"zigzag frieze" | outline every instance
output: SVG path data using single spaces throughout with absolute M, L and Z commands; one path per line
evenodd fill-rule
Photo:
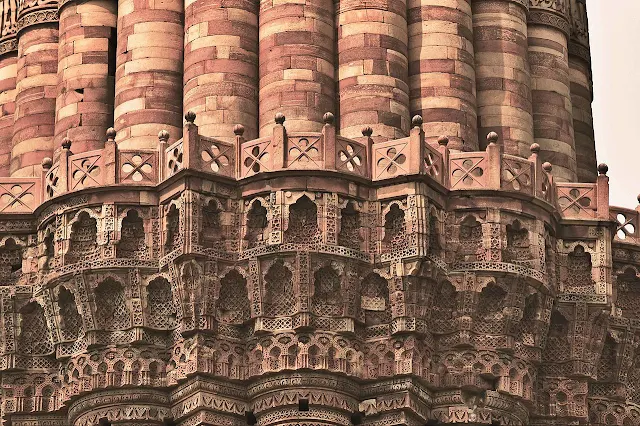
M 300 398 L 308 399 L 310 405 L 315 405 L 336 408 L 345 411 L 354 411 L 357 407 L 355 401 L 347 395 L 341 394 L 339 389 L 332 392 L 323 392 L 299 390 L 295 391 L 286 390 L 274 392 L 256 397 L 253 401 L 253 409 L 256 413 L 282 406 L 296 406 Z
M 90 414 L 83 415 L 77 418 L 74 423 L 75 426 L 93 426 L 97 424 L 101 418 L 107 418 L 113 422 L 142 422 L 147 421 L 162 422 L 162 420 L 171 416 L 171 412 L 168 408 L 155 406 L 147 407 L 137 405 L 131 406 L 125 404 L 121 404 L 117 407 L 102 409 L 92 410 Z
M 172 408 L 173 417 L 177 419 L 190 414 L 195 411 L 205 408 L 219 412 L 239 415 L 243 415 L 247 410 L 247 406 L 244 402 L 234 400 L 217 395 L 200 391 L 194 395 L 182 401 Z

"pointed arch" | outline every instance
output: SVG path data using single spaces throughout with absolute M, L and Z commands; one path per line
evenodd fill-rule
M 90 261 L 97 260 L 100 256 L 100 248 L 97 241 L 97 221 L 94 217 L 90 216 L 88 212 L 83 211 L 78 214 L 77 219 L 71 227 L 69 243 L 69 249 L 65 257 L 65 263 L 70 264 L 77 263 L 83 261 Z
M 268 213 L 266 208 L 258 198 L 251 203 L 250 209 L 247 211 L 245 239 L 247 242 L 249 248 L 253 248 L 263 244 L 267 238 L 265 234 L 268 224 Z
M 316 244 L 322 242 L 322 236 L 318 224 L 318 218 L 317 205 L 305 194 L 300 197 L 297 201 L 289 206 L 289 217 L 287 230 L 285 232 L 285 242 L 303 244 Z
M 148 325 L 153 328 L 166 330 L 170 330 L 175 328 L 177 324 L 176 320 L 177 312 L 173 299 L 171 285 L 164 277 L 158 277 L 150 282 L 146 288 L 147 295 Z
M 95 317 L 97 329 L 111 331 L 128 329 L 131 325 L 131 316 L 127 305 L 123 285 L 111 278 L 107 278 L 98 285 L 95 291 Z
M 317 270 L 314 275 L 314 290 L 312 302 L 312 310 L 316 315 L 325 316 L 340 316 L 342 313 L 342 297 L 341 278 L 338 271 L 329 265 L 326 265 Z
M 78 311 L 74 294 L 65 287 L 63 285 L 58 292 L 58 302 L 57 300 L 60 322 L 60 326 L 61 336 L 64 340 L 73 341 L 77 339 L 82 331 L 83 325 L 82 317 Z
M 121 258 L 140 259 L 148 259 L 148 251 L 144 226 L 144 221 L 139 215 L 138 211 L 131 208 L 121 222 L 120 239 L 116 249 L 117 257 Z
M 267 316 L 286 316 L 295 314 L 297 308 L 296 297 L 294 293 L 294 286 L 293 273 L 284 263 L 282 259 L 278 259 L 270 267 L 264 277 L 265 284 L 264 313 Z
M 46 321 L 43 308 L 39 303 L 32 301 L 21 308 L 19 312 L 20 322 L 20 332 L 18 338 L 18 348 L 19 352 L 25 355 L 43 355 L 50 354 L 54 349 L 50 330 Z
M 370 326 L 384 324 L 388 324 L 391 319 L 391 310 L 389 292 L 389 288 L 387 280 L 375 273 L 371 273 L 362 280 L 360 291 L 360 305 L 364 315 L 364 321 L 366 326 Z
M 348 201 L 345 207 L 341 209 L 340 220 L 340 230 L 338 236 L 338 244 L 342 246 L 358 250 L 361 248 L 362 238 L 360 231 L 361 226 L 360 221 L 360 212 L 356 210 L 353 201 Z
M 241 324 L 250 319 L 250 302 L 248 297 L 247 282 L 246 278 L 240 274 L 237 270 L 231 270 L 220 280 L 220 291 L 217 306 L 217 319 L 221 322 L 232 324 Z

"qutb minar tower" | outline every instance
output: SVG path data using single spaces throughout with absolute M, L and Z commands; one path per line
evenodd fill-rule
M 501 425 L 506 426 L 640 426 L 640 211 L 610 206 L 607 166 L 596 162 L 591 106 L 592 89 L 587 17 L 584 0 L 120 0 L 5 0 L 1 3 L 0 80 L 0 421 L 3 426 L 349 426 Z

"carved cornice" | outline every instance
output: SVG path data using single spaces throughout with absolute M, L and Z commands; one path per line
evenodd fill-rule
M 172 416 L 169 408 L 161 408 L 168 406 L 168 397 L 166 393 L 158 390 L 142 390 L 138 388 L 135 393 L 125 389 L 113 390 L 96 393 L 83 397 L 71 404 L 68 413 L 70 424 L 75 424 L 93 421 L 93 424 L 97 424 L 97 420 L 101 417 L 107 417 L 111 419 L 120 418 L 116 413 L 108 415 L 102 411 L 106 410 L 117 410 L 123 412 L 129 407 L 133 405 L 138 406 L 150 406 L 155 407 L 156 416 L 154 418 L 161 422 L 164 417 Z M 140 410 L 138 418 L 129 420 L 150 420 L 151 413 L 146 410 Z
M 563 32 L 569 38 L 571 32 L 569 0 L 530 0 L 530 11 L 528 20 L 530 24 L 550 26 Z
M 0 41 L 0 56 L 13 52 L 17 52 L 18 44 L 15 34 L 10 38 Z
M 44 1 L 40 3 L 35 2 L 27 4 L 22 3 L 19 8 L 18 13 L 18 19 L 16 25 L 16 32 L 19 32 L 25 28 L 30 26 L 47 23 L 57 23 L 59 18 L 57 8 L 57 3 L 53 2 L 46 2 Z
M 584 0 L 570 0 L 571 32 L 571 40 L 583 46 L 588 47 L 589 45 L 588 22 L 586 4 Z
M 591 58 L 590 51 L 589 47 L 577 43 L 572 39 L 569 43 L 568 47 L 569 55 L 577 57 L 585 61 L 586 63 L 591 64 Z

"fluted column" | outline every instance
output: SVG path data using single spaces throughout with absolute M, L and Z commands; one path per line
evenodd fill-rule
M 335 111 L 334 52 L 335 34 L 333 16 L 333 0 L 301 0 L 294 2 L 285 2 L 277 0 L 260 0 L 259 53 L 260 70 L 259 93 L 259 127 L 261 136 L 270 134 L 274 116 L 278 111 L 285 114 L 288 131 L 320 131 L 323 125 L 322 118 L 325 112 Z
M 117 5 L 113 0 L 90 0 L 79 2 L 67 2 L 59 11 L 60 19 L 59 24 L 60 40 L 55 131 L 55 148 L 59 147 L 63 137 L 69 137 L 73 142 L 73 151 L 77 153 L 98 149 L 104 146 L 104 137 L 106 129 L 113 126 L 113 104 L 114 94 Z
M 362 126 L 371 126 L 374 139 L 392 139 L 406 136 L 410 125 L 409 107 L 408 62 L 407 4 L 406 0 L 381 0 L 374 2 L 365 2 L 358 0 L 339 0 L 336 4 L 336 17 L 338 28 L 338 80 L 340 121 L 340 134 L 347 137 L 361 137 Z
M 167 130 L 170 135 L 170 142 L 180 138 L 182 131 L 182 90 L 183 48 L 184 38 L 183 15 L 184 8 L 182 0 L 167 0 L 162 2 L 126 0 L 119 0 L 118 5 L 117 63 L 116 72 L 114 122 L 117 133 L 116 141 L 120 148 L 155 148 L 158 142 L 157 135 L 160 130 Z
M 19 21 L 23 26 L 18 35 L 18 53 L 16 77 L 16 93 L 10 170 L 12 176 L 37 176 L 40 172 L 42 159 L 53 155 L 53 148 L 58 60 L 58 25 L 56 21 L 56 3 L 42 4 L 35 12 L 28 9 L 19 12 Z
M 573 110 L 573 120 L 577 170 L 577 181 L 582 182 L 595 182 L 597 175 L 597 168 L 595 142 L 592 109 L 593 92 L 587 18 L 586 5 L 583 1 L 571 0 L 571 37 L 569 43 L 569 68 L 571 99 Z
M 529 148 L 533 141 L 533 124 L 531 100 L 531 76 L 527 56 L 527 0 L 473 0 L 473 12 L 474 39 L 479 127 L 479 141 L 485 141 L 487 134 L 493 131 L 497 133 L 506 153 L 528 157 L 530 153 Z
M 559 181 L 576 181 L 576 153 L 575 149 L 569 72 L 568 47 L 569 22 L 568 17 L 568 5 L 562 2 L 549 3 L 539 0 L 533 0 L 531 6 L 528 31 L 529 57 L 532 76 L 532 92 L 535 142 L 541 146 L 540 155 L 542 161 L 549 161 L 553 166 L 554 178 Z
M 420 114 L 423 118 L 423 128 L 428 141 L 436 143 L 439 136 L 447 135 L 449 139 L 449 148 L 459 150 L 478 150 L 478 139 L 476 105 L 476 91 L 471 0 L 408 0 L 409 82 L 411 115 Z
M 196 122 L 202 135 L 228 140 L 234 139 L 233 126 L 241 123 L 245 128 L 244 138 L 251 139 L 257 137 L 258 111 L 258 56 L 258 4 L 253 0 L 187 0 L 185 4 L 184 103 L 184 111 L 193 110 L 197 115 Z
M 0 177 L 9 176 L 10 170 L 11 153 L 15 106 L 17 66 L 17 53 L 13 51 L 3 55 L 0 59 Z

